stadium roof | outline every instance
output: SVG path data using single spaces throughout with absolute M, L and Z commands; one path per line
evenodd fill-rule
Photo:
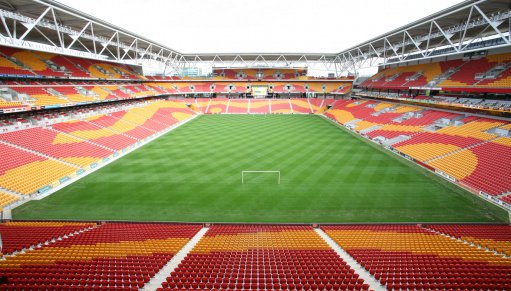
M 151 59 L 175 68 L 207 63 L 212 66 L 227 67 L 262 67 L 271 66 L 284 67 L 288 66 L 299 67 L 320 64 L 324 69 L 338 72 L 354 71 L 363 67 L 402 62 L 433 57 L 511 45 L 509 33 L 511 14 L 509 0 L 468 0 L 421 19 L 338 53 L 260 53 L 183 53 L 77 10 L 52 0 L 0 0 L 0 25 L 1 43 L 9 45 L 26 47 L 37 49 L 37 43 L 53 48 L 60 53 L 72 53 L 77 51 L 85 56 L 106 58 L 116 61 L 134 61 L 142 59 Z
M 468 0 L 398 28 L 338 53 L 341 57 L 354 59 L 354 62 L 362 62 L 367 59 L 381 59 L 382 63 L 388 64 L 420 59 L 425 59 L 437 56 L 443 56 L 511 45 L 509 32 L 511 25 L 511 2 L 507 0 Z

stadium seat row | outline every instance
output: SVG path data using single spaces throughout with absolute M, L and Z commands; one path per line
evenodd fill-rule
M 371 274 L 390 290 L 508 290 L 511 286 L 511 278 L 507 275 L 511 270 L 511 261 L 508 259 L 435 233 L 421 227 L 413 225 L 359 225 L 357 226 L 323 226 L 322 229 L 331 237 Z M 468 226 L 459 233 L 468 233 L 475 228 L 485 229 L 485 226 Z M 492 229 L 492 232 L 505 233 L 508 229 L 503 228 L 499 230 Z
M 507 88 L 511 87 L 511 53 L 492 55 L 477 59 L 445 61 L 383 69 L 373 76 L 362 83 L 360 87 L 374 89 L 394 89 L 392 90 L 407 89 L 417 87 L 433 87 L 453 91 L 471 88 L 472 91 L 485 92 L 492 89 Z
M 0 263 L 0 276 L 6 278 L 7 284 L 0 284 L 0 290 L 16 290 L 39 289 L 64 290 L 137 290 L 142 287 L 194 236 L 202 226 L 196 225 L 148 224 L 136 223 L 110 223 L 98 225 L 84 224 L 67 226 L 67 222 L 57 226 L 35 225 L 14 226 L 17 230 L 9 232 L 13 235 L 6 238 L 9 242 L 16 239 L 15 232 L 19 235 L 30 226 L 35 242 L 49 238 L 46 230 L 53 229 L 54 236 L 59 236 L 74 229 L 87 228 L 79 234 L 67 237 L 44 246 L 8 257 Z M 7 229 L 12 226 L 1 226 Z
M 197 234 L 203 226 L 190 224 L 134 223 L 41 222 L 25 221 L 1 223 L 0 228 L 3 234 L 4 252 L 13 254 L 0 261 L 0 276 L 5 278 L 0 290 L 50 289 L 55 290 L 139 290 L 159 272 L 185 244 Z M 158 290 L 181 290 L 185 289 L 216 290 L 369 290 L 370 285 L 345 261 L 308 225 L 219 225 L 211 225 L 198 242 L 171 272 Z M 325 225 L 320 228 L 388 290 L 510 290 L 511 280 L 508 275 L 511 270 L 510 258 L 477 248 L 483 246 L 503 253 L 510 250 L 509 225 Z M 473 246 L 463 241 L 478 244 Z M 21 250 L 25 252 L 12 253 Z
M 471 116 L 467 117 L 461 114 L 401 105 L 371 100 L 337 100 L 332 108 L 324 115 L 341 124 L 349 126 L 355 130 L 371 139 L 379 141 L 418 161 L 442 172 L 476 190 L 495 196 L 511 191 L 511 168 L 508 164 L 511 160 L 511 138 L 498 135 L 495 130 L 508 128 L 511 123 L 501 120 Z
M 157 100 L 155 101 L 138 103 L 136 106 L 115 108 L 107 113 L 96 113 L 86 118 L 78 119 L 69 115 L 55 115 L 55 123 L 46 124 L 42 127 L 37 125 L 24 129 L 12 131 L 0 134 L 0 187 L 22 194 L 31 194 L 44 191 L 93 167 L 146 139 L 169 128 L 177 123 L 196 114 L 189 109 L 183 101 L 173 101 Z M 4 199 L 3 205 L 15 202 L 16 199 Z M 47 116 L 44 121 L 52 120 L 52 116 Z
M 92 60 L 75 57 L 58 55 L 44 52 L 26 50 L 2 46 L 0 48 L 0 74 L 5 75 L 30 76 L 57 77 L 89 78 L 102 79 L 144 79 L 144 77 L 133 70 L 130 66 L 102 61 Z

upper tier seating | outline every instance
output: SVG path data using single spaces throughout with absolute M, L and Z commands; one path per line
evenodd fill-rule
M 254 225 L 213 225 L 195 247 L 169 276 L 159 290 L 192 289 L 199 290 L 249 290 L 368 290 L 368 286 L 326 243 L 310 226 Z
M 511 260 L 449 238 L 426 230 L 418 226 L 408 225 L 361 225 L 355 226 L 325 226 L 321 228 L 370 273 L 390 290 L 509 290 L 511 286 Z
M 236 80 L 294 80 L 299 79 L 306 76 L 307 72 L 305 69 L 214 69 L 213 71 L 214 79 L 223 80 L 221 79 Z
M 75 57 L 57 55 L 50 53 L 26 50 L 0 46 L 0 74 L 37 76 L 50 77 L 96 78 L 107 79 L 143 79 L 145 78 L 137 73 L 127 65 L 111 63 L 104 61 L 92 60 Z
M 7 284 L 0 285 L 0 290 L 31 290 L 35 289 L 48 290 L 138 290 L 144 286 L 200 229 L 201 225 L 183 225 L 128 223 L 106 223 L 77 235 L 65 239 L 6 259 L 0 263 L 0 276 L 6 278 Z
M 496 90 L 495 92 L 500 92 L 499 90 L 511 87 L 511 53 L 492 55 L 483 58 L 470 60 L 454 60 L 384 69 L 362 83 L 361 87 L 367 88 L 384 89 L 408 89 L 414 87 L 428 87 L 443 88 L 444 90 L 461 91 L 471 88 L 471 91 L 478 91 L 482 92 Z
M 27 76 L 35 76 L 29 69 L 29 68 L 17 60 L 16 57 L 12 56 L 15 53 L 19 51 L 19 50 L 8 47 L 1 47 L 0 54 L 0 74 L 10 75 Z

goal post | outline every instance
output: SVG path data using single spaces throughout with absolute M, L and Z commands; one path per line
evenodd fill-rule
M 241 171 L 241 183 L 244 184 L 244 175 L 247 173 L 271 173 L 278 174 L 278 184 L 281 184 L 281 171 L 273 170 L 245 170 Z

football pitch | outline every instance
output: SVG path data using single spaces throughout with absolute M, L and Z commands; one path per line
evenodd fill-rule
M 380 222 L 507 222 L 507 213 L 425 170 L 353 134 L 320 116 L 306 115 L 202 115 L 40 201 L 31 201 L 13 210 L 14 219 L 132 220 L 155 221 L 210 222 L 286 222 L 307 223 Z M 246 173 L 242 185 L 240 173 L 245 170 L 281 171 L 280 185 L 276 173 Z

